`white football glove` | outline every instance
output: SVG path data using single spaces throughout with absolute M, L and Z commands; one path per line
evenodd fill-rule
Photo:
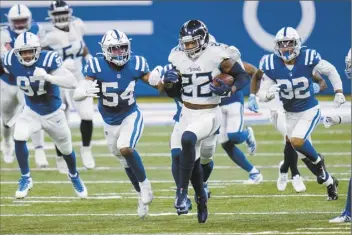
M 342 104 L 346 102 L 345 95 L 344 97 L 343 93 L 337 92 L 339 93 L 335 93 L 334 103 L 334 107 L 337 108 L 339 108 Z
M 314 94 L 316 94 L 320 92 L 320 88 L 319 84 L 315 83 L 313 83 L 313 86 Z
M 327 116 L 323 118 L 323 123 L 325 128 L 329 128 L 331 126 L 336 125 L 341 123 L 341 118 L 338 116 L 330 116 L 332 117 Z
M 271 100 L 275 98 L 276 92 L 277 94 L 280 90 L 280 88 L 281 84 L 274 84 L 276 85 L 272 85 L 269 89 L 266 95 L 266 98 L 269 100 Z
M 35 67 L 35 69 L 33 73 L 33 77 L 34 77 L 40 80 L 47 80 L 48 75 L 49 75 L 46 71 L 45 69 L 37 67 Z
M 68 58 L 63 62 L 62 66 L 67 69 L 71 72 L 74 72 L 76 70 L 75 65 L 76 67 L 75 62 L 73 59 L 69 58 Z
M 98 98 L 99 97 L 98 94 L 100 91 L 99 85 L 97 84 L 97 80 L 95 80 L 89 85 L 91 86 L 86 87 L 86 96 L 89 97 L 94 97 Z
M 153 86 L 157 86 L 161 80 L 162 77 L 163 67 L 159 65 L 160 66 L 156 66 L 150 74 L 148 81 L 149 85 Z

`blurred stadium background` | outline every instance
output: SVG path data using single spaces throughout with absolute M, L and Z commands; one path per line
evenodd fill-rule
M 146 128 L 138 147 L 155 190 L 156 198 L 150 209 L 152 217 L 140 223 L 136 215 L 136 198 L 119 163 L 109 153 L 104 140 L 100 114 L 96 113 L 94 120 L 93 148 L 97 161 L 97 169 L 90 171 L 81 170 L 82 177 L 86 182 L 92 200 L 79 201 L 75 198 L 66 177 L 56 172 L 53 146 L 50 140 L 46 139 L 50 166 L 46 170 L 32 168 L 35 187 L 28 200 L 17 202 L 13 200 L 19 173 L 16 162 L 10 165 L 1 164 L 1 234 L 103 234 L 141 233 L 264 234 L 350 234 L 348 226 L 331 226 L 326 221 L 340 213 L 345 203 L 351 160 L 350 124 L 326 130 L 321 124 L 312 136 L 318 149 L 326 154 L 328 167 L 340 180 L 340 200 L 336 202 L 325 202 L 325 189 L 317 185 L 313 176 L 300 164 L 308 190 L 306 194 L 295 194 L 291 186 L 286 192 L 278 193 L 276 189 L 277 165 L 282 158 L 282 138 L 271 125 L 254 127 L 257 134 L 258 154 L 250 159 L 263 173 L 265 181 L 261 186 L 246 186 L 239 183 L 248 175 L 232 163 L 219 147 L 215 159 L 215 168 L 210 187 L 214 196 L 210 204 L 210 218 L 203 227 L 196 224 L 195 215 L 176 217 L 172 207 L 174 190 L 171 176 L 168 143 L 171 131 L 172 117 L 176 109 L 171 99 L 161 96 L 154 90 L 143 83 L 136 85 L 139 104 L 144 113 Z M 80 18 L 86 23 L 88 30 L 85 40 L 92 55 L 100 52 L 99 40 L 108 29 L 117 28 L 127 33 L 132 39 L 132 51 L 147 58 L 151 69 L 158 64 L 165 64 L 171 48 L 177 44 L 180 26 L 189 19 L 201 19 L 218 41 L 238 47 L 244 60 L 257 66 L 261 57 L 272 50 L 274 34 L 283 26 L 291 26 L 297 28 L 307 46 L 315 49 L 326 59 L 335 65 L 342 78 L 345 94 L 351 94 L 351 83 L 344 75 L 345 57 L 351 44 L 351 1 L 345 1 L 203 1 L 67 1 L 73 7 L 73 15 Z M 48 25 L 47 12 L 50 1 L 1 1 L 0 6 L 1 23 L 6 23 L 6 13 L 14 3 L 23 3 L 29 7 L 36 22 Z M 333 91 L 327 79 L 329 87 L 320 98 L 323 113 L 350 114 L 350 101 L 337 110 L 332 109 Z M 260 103 L 260 114 L 255 114 L 245 110 L 245 123 L 250 124 L 268 124 L 268 106 Z M 70 121 L 75 149 L 79 147 L 78 117 L 73 110 Z M 244 91 L 248 96 L 248 86 Z

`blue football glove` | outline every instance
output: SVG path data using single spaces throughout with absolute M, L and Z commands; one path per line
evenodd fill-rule
M 231 93 L 231 87 L 225 84 L 225 82 L 219 79 L 216 79 L 216 81 L 221 85 L 219 86 L 215 86 L 212 82 L 210 85 L 210 90 L 214 93 L 220 96 L 222 96 L 227 95 L 230 91 Z
M 163 78 L 163 82 L 166 83 L 177 83 L 179 78 L 179 75 L 177 71 L 173 69 L 166 71 Z
M 319 84 L 315 83 L 313 83 L 313 86 L 314 94 L 316 94 L 320 92 L 320 88 Z
M 258 104 L 256 98 L 257 97 L 253 94 L 250 94 L 248 104 L 248 109 L 253 112 L 258 113 Z

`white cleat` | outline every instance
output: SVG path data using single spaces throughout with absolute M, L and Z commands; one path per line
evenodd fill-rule
M 86 169 L 93 169 L 95 166 L 95 162 L 92 153 L 91 148 L 90 146 L 86 147 L 87 146 L 81 146 L 81 156 L 83 164 Z
M 329 220 L 329 223 L 349 223 L 351 222 L 351 218 L 350 213 L 348 214 L 344 211 L 341 215 L 333 219 Z
M 279 165 L 279 176 L 277 182 L 277 189 L 280 191 L 284 191 L 286 188 L 288 181 L 288 173 L 282 173 L 281 174 L 280 169 L 283 164 L 283 161 L 281 161 Z
M 22 176 L 20 180 L 19 181 L 19 186 L 15 194 L 15 198 L 18 199 L 22 199 L 26 197 L 30 189 L 31 190 L 33 187 L 33 182 L 31 177 L 26 176 Z
M 139 182 L 139 184 L 141 191 L 141 199 L 144 205 L 147 205 L 151 203 L 153 199 L 153 194 L 150 181 L 147 179 L 143 182 Z
M 82 180 L 80 179 L 79 175 L 78 171 L 75 176 L 71 176 L 69 173 L 68 176 L 72 183 L 76 194 L 79 198 L 86 199 L 88 197 L 88 193 L 86 188 Z
M 13 162 L 15 158 L 14 153 L 14 143 L 11 141 L 3 141 L 2 143 L 2 147 L 3 159 L 5 163 L 11 163 Z
M 253 129 L 250 127 L 245 128 L 248 130 L 249 136 L 248 134 L 248 139 L 246 141 L 247 148 L 248 150 L 248 154 L 253 156 L 256 151 L 256 141 Z
M 144 204 L 142 200 L 141 195 L 142 194 L 138 193 L 138 206 L 137 211 L 138 215 L 141 219 L 145 219 L 143 218 L 148 215 L 149 210 L 149 206 Z
M 294 189 L 297 193 L 304 192 L 306 191 L 306 187 L 300 175 L 296 174 L 298 175 L 293 176 L 292 181 L 292 185 Z
M 59 173 L 64 174 L 68 174 L 68 169 L 67 164 L 63 157 L 62 156 L 60 157 L 61 156 L 56 156 L 56 162 L 57 168 L 59 172 Z
M 34 153 L 35 160 L 37 167 L 41 168 L 45 168 L 48 167 L 49 164 L 46 157 L 44 150 L 44 148 L 38 148 L 36 149 L 35 150 L 35 155 Z
M 244 180 L 244 184 L 260 184 L 263 180 L 263 175 L 259 172 L 257 173 L 249 174 L 249 179 L 245 181 Z

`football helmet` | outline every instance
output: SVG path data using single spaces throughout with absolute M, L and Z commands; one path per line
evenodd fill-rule
M 53 25 L 61 29 L 67 27 L 69 24 L 72 18 L 72 14 L 73 10 L 72 9 L 65 1 L 61 0 L 58 0 L 54 1 L 50 4 L 48 12 L 49 18 L 52 21 Z
M 122 66 L 126 64 L 129 60 L 131 55 L 131 45 L 130 40 L 124 32 L 117 30 L 109 30 L 103 37 L 100 43 L 102 49 L 103 55 L 104 55 L 106 60 L 117 65 L 118 66 Z
M 351 59 L 352 61 L 351 56 L 351 49 L 350 49 L 347 56 L 346 55 L 345 62 L 346 64 L 345 73 L 348 79 L 351 79 L 352 73 L 351 75 L 352 71 L 352 64 Z
M 295 58 L 300 54 L 301 44 L 301 39 L 298 33 L 294 28 L 290 27 L 285 27 L 281 29 L 280 29 L 276 35 L 275 40 L 275 46 L 274 50 L 276 55 L 280 57 L 285 61 L 290 61 Z
M 181 48 L 186 54 L 187 56 L 193 60 L 197 59 L 203 52 L 206 48 L 209 42 L 209 35 L 208 30 L 206 26 L 202 21 L 198 20 L 190 20 L 183 24 L 180 31 L 179 36 L 179 44 Z
M 12 6 L 9 11 L 7 15 L 8 22 L 11 29 L 13 31 L 18 34 L 20 34 L 27 31 L 31 28 L 32 19 L 32 15 L 30 10 L 29 9 L 29 8 L 22 4 L 15 4 L 17 5 Z
M 24 32 L 19 35 L 16 39 L 14 45 L 14 53 L 21 64 L 25 65 L 26 66 L 30 66 L 34 64 L 38 59 L 40 55 L 41 49 L 41 48 L 38 36 L 30 32 Z

